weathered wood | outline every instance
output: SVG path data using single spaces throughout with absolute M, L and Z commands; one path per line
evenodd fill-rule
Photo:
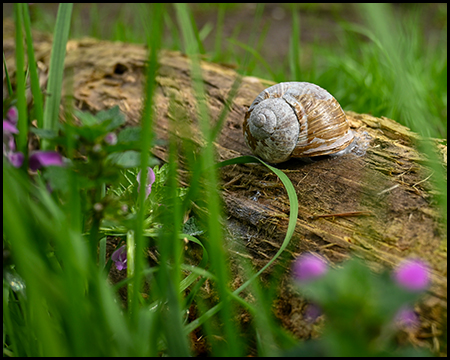
M 391 119 L 346 111 L 353 131 L 360 137 L 369 136 L 370 145 L 363 157 L 352 153 L 338 157 L 326 157 L 310 163 L 294 159 L 280 165 L 295 186 L 299 200 L 299 212 L 293 243 L 289 250 L 293 258 L 305 251 L 318 251 L 333 263 L 338 263 L 352 254 L 365 258 L 375 269 L 381 265 L 394 266 L 406 257 L 419 256 L 432 266 L 432 286 L 421 308 L 424 333 L 430 334 L 435 323 L 442 329 L 446 308 L 447 279 L 446 230 L 440 225 L 439 214 L 432 201 L 430 180 L 433 175 L 424 165 L 424 156 L 415 149 L 414 144 L 420 137 Z M 69 42 L 67 46 L 66 68 L 71 70 L 76 108 L 96 112 L 118 104 L 126 116 L 128 124 L 138 125 L 141 113 L 145 63 L 147 59 L 147 52 L 144 46 L 84 39 Z M 257 267 L 263 266 L 279 249 L 287 227 L 289 204 L 286 193 L 276 176 L 259 164 L 234 165 L 221 172 L 223 195 L 230 235 L 245 246 Z M 191 61 L 179 52 L 160 51 L 155 102 L 155 130 L 159 138 L 167 140 L 170 117 L 182 116 L 190 138 L 199 145 L 203 142 L 197 126 L 196 102 L 191 82 Z M 242 132 L 243 114 L 260 91 L 273 83 L 258 78 L 243 77 L 239 90 L 231 105 L 229 113 L 217 142 L 217 159 L 222 160 L 251 153 L 244 143 Z M 218 118 L 237 73 L 229 67 L 202 61 L 201 65 L 207 100 L 212 121 Z M 276 312 L 286 327 L 301 335 L 302 315 L 293 316 L 298 310 L 298 299 L 286 290 L 281 292 Z M 35 40 L 36 56 L 40 65 L 42 81 L 44 83 L 49 62 L 50 44 L 48 36 L 38 35 Z M 4 50 L 10 71 L 14 69 L 13 56 L 13 41 L 4 22 Z M 154 148 L 154 154 L 164 162 L 167 158 L 167 150 L 163 145 Z M 441 153 L 443 166 L 446 166 L 446 146 L 436 144 Z M 288 284 L 285 277 L 279 281 Z

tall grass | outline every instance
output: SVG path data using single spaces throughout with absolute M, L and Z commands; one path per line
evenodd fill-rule
M 410 127 L 414 127 L 411 121 L 407 120 L 392 93 L 399 76 L 392 67 L 392 54 L 386 51 L 381 34 L 375 30 L 365 15 L 379 13 L 363 6 L 350 5 L 337 10 L 338 26 L 333 26 L 337 40 L 331 43 L 325 42 L 316 35 L 317 40 L 305 45 L 301 41 L 301 27 L 303 14 L 307 11 L 310 17 L 321 17 L 321 6 L 295 5 L 280 5 L 289 15 L 292 26 L 291 36 L 279 40 L 289 43 L 289 54 L 281 54 L 269 64 L 264 56 L 264 49 L 271 49 L 266 37 L 268 10 L 264 4 L 258 5 L 252 18 L 250 32 L 243 34 L 243 27 L 238 23 L 230 37 L 224 37 L 226 18 L 231 17 L 243 6 L 238 4 L 196 5 L 198 14 L 217 10 L 217 22 L 208 22 L 201 28 L 197 29 L 196 22 L 191 19 L 199 51 L 216 61 L 238 65 L 240 70 L 245 63 L 244 75 L 254 75 L 278 81 L 309 81 L 319 84 L 336 96 L 344 108 L 361 113 L 370 113 L 376 116 L 386 116 Z M 395 20 L 390 18 L 389 26 L 395 33 L 396 50 L 412 84 L 419 92 L 417 96 L 423 104 L 423 110 L 430 120 L 427 127 L 417 126 L 417 131 L 427 136 L 446 138 L 447 126 L 446 116 L 447 112 L 447 42 L 446 5 L 410 5 L 394 8 L 388 4 L 383 13 L 396 14 Z M 112 40 L 146 43 L 144 30 L 154 17 L 153 6 L 141 6 L 137 4 L 127 4 L 119 7 L 101 5 L 101 12 L 98 5 L 87 6 L 75 5 L 74 10 L 75 17 L 84 20 L 73 23 L 73 36 L 99 36 Z M 163 40 L 165 48 L 184 50 L 174 9 L 169 5 L 164 5 L 163 12 L 164 28 Z M 33 9 L 39 27 L 51 32 L 53 26 L 46 12 L 36 5 Z M 428 14 L 422 10 L 427 6 L 435 6 L 443 14 L 433 16 L 432 21 L 443 25 L 431 27 L 427 26 Z M 341 12 L 347 9 L 354 14 L 356 21 L 342 20 Z M 205 37 L 214 37 L 212 46 L 209 50 L 202 44 Z M 327 23 L 323 22 L 321 28 L 313 29 L 318 34 L 326 30 Z M 383 18 L 376 17 L 376 23 L 386 22 Z M 141 21 L 133 21 L 138 16 Z M 86 25 L 85 18 L 89 19 Z
M 447 206 L 447 190 L 446 171 L 441 164 L 441 157 L 436 154 L 435 144 L 426 138 L 430 137 L 442 137 L 446 135 L 446 125 L 440 121 L 439 113 L 444 108 L 446 100 L 433 94 L 440 91 L 444 92 L 447 86 L 446 63 L 442 63 L 439 55 L 434 55 L 440 50 L 431 48 L 431 54 L 422 54 L 422 46 L 424 39 L 419 35 L 418 30 L 414 27 L 415 21 L 405 24 L 411 32 L 405 34 L 405 29 L 395 27 L 396 23 L 392 12 L 388 5 L 383 4 L 373 5 L 366 4 L 362 7 L 366 15 L 374 37 L 380 41 L 378 45 L 382 51 L 378 52 L 378 61 L 381 65 L 379 73 L 385 73 L 385 80 L 390 84 L 388 93 L 392 103 L 386 112 L 391 113 L 394 119 L 399 119 L 414 131 L 425 137 L 425 139 L 416 144 L 421 152 L 425 154 L 429 160 L 428 165 L 433 171 L 433 184 L 439 192 L 437 199 L 441 209 L 442 217 L 446 222 Z M 410 20 L 417 19 L 419 15 L 415 14 Z M 439 102 L 438 110 L 432 106 Z M 437 43 L 442 46 L 442 39 Z M 418 55 L 423 57 L 419 62 Z
M 17 146 L 19 150 L 25 153 L 27 150 L 27 140 L 26 136 L 28 125 L 28 119 L 26 106 L 25 83 L 25 76 L 23 71 L 17 71 L 17 99 L 18 121 L 19 136 L 17 140 Z M 22 22 L 23 24 L 23 13 L 21 4 L 14 4 L 14 19 L 17 25 L 16 30 L 16 61 L 17 69 L 25 69 L 24 60 L 23 33 Z
M 149 49 L 141 133 L 139 148 L 140 185 L 144 188 L 150 155 L 148 151 L 154 144 L 153 106 L 156 74 L 158 70 L 157 53 L 161 47 L 177 47 L 192 58 L 192 87 L 197 100 L 197 113 L 204 144 L 201 148 L 173 134 L 186 132 L 184 123 L 170 122 L 168 147 L 169 155 L 164 186 L 159 184 L 162 215 L 157 227 L 147 229 L 150 203 L 145 198 L 145 191 L 135 192 L 134 214 L 109 234 L 120 235 L 126 243 L 128 254 L 128 278 L 114 287 L 108 284 L 105 273 L 112 261 L 106 262 L 106 240 L 100 217 L 95 219 L 94 204 L 109 200 L 103 179 L 96 182 L 89 191 L 94 200 L 90 201 L 81 178 L 73 174 L 68 177 L 68 193 L 48 192 L 44 176 L 40 173 L 31 180 L 24 169 L 16 169 L 3 162 L 4 255 L 11 252 L 4 265 L 4 356 L 187 356 L 195 354 L 189 340 L 194 330 L 200 332 L 210 346 L 209 354 L 221 356 L 277 355 L 297 343 L 274 319 L 271 308 L 277 285 L 273 277 L 268 292 L 259 282 L 259 277 L 285 250 L 294 231 L 298 208 L 295 191 L 285 173 L 267 165 L 285 185 L 291 205 L 287 234 L 277 254 L 261 269 L 256 270 L 243 262 L 247 279 L 237 290 L 231 287 L 230 260 L 224 246 L 223 216 L 218 188 L 218 167 L 236 163 L 259 162 L 253 157 L 244 157 L 217 164 L 214 159 L 214 142 L 227 115 L 227 106 L 220 115 L 218 125 L 213 126 L 206 102 L 199 55 L 204 51 L 202 41 L 210 30 L 197 28 L 187 5 L 177 3 L 172 10 L 176 17 L 169 17 L 166 5 L 133 7 L 141 35 L 133 35 L 120 20 L 116 22 L 117 37 L 124 39 L 144 39 Z M 299 60 L 302 50 L 299 43 L 300 18 L 296 7 L 292 7 L 293 25 L 287 71 L 273 70 L 271 75 L 278 80 L 315 80 L 350 104 L 354 99 L 348 92 L 367 82 L 368 73 L 381 84 L 383 71 L 394 81 L 396 74 L 410 80 L 414 75 L 409 68 L 403 69 L 395 43 L 390 43 L 382 29 L 390 24 L 387 9 L 378 7 L 362 9 L 377 15 L 369 20 L 370 28 L 365 29 L 343 25 L 350 34 L 365 34 L 367 60 L 376 53 L 379 61 L 373 61 L 369 70 L 363 71 L 356 55 L 345 58 L 323 51 L 328 60 L 328 68 L 321 63 L 308 75 Z M 63 75 L 62 68 L 71 15 L 71 5 L 61 4 L 57 17 L 50 69 L 52 76 L 45 104 L 35 100 L 33 107 L 47 109 L 43 114 L 43 128 L 56 130 Z M 25 68 L 22 27 L 23 22 L 28 42 L 31 38 L 26 8 L 15 4 L 17 77 L 16 88 L 20 136 L 28 131 L 28 120 L 25 99 Z M 256 73 L 258 68 L 271 68 L 251 45 L 263 44 L 264 36 L 258 36 L 264 5 L 256 8 L 253 29 L 247 45 L 234 39 L 230 42 L 248 51 L 240 63 L 244 74 Z M 404 111 L 410 104 L 409 96 L 416 97 L 415 88 L 404 94 L 396 88 L 393 94 L 407 121 L 413 121 L 413 114 L 425 114 L 429 96 L 421 104 Z M 183 233 L 184 218 L 194 203 L 199 210 L 197 216 L 205 235 L 198 237 Z M 184 254 L 184 238 L 202 250 L 204 256 L 198 265 L 187 265 Z M 250 336 L 235 319 L 236 308 L 248 310 L 254 320 Z M 145 252 L 151 240 L 159 252 L 158 265 L 149 268 Z M 189 188 L 181 197 L 179 172 L 182 157 L 188 174 Z M 219 62 L 225 55 L 221 33 L 216 34 L 214 57 Z M 124 284 L 128 286 L 127 303 L 122 305 L 115 291 Z M 214 294 L 213 300 L 203 298 L 202 286 L 207 280 Z M 73 152 L 78 145 L 69 133 L 69 158 L 75 163 Z M 227 7 L 220 4 L 218 12 L 218 29 L 222 26 Z M 112 187 L 119 189 L 133 187 L 122 176 Z M 245 289 L 251 291 L 255 300 L 251 303 L 238 296 Z M 164 41 L 164 24 L 175 37 L 168 46 Z M 387 112 L 388 107 L 378 109 L 364 93 L 366 107 Z M 226 101 L 231 104 L 239 85 L 239 77 Z M 104 21 L 97 6 L 90 15 L 98 22 Z M 444 65 L 435 60 L 433 76 L 440 74 Z M 187 320 L 192 304 L 198 311 L 196 318 Z M 367 89 L 379 97 L 385 93 L 368 85 Z M 101 31 L 97 24 L 92 27 L 93 36 Z M 20 148 L 26 147 L 26 137 L 19 140 Z M 349 43 L 355 55 L 362 50 Z M 28 58 L 33 59 L 32 48 L 28 45 Z M 36 76 L 30 66 L 32 84 Z M 72 114 L 66 114 L 70 124 Z M 39 97 L 35 88 L 32 96 Z
M 50 66 L 51 70 L 49 74 L 47 90 L 47 95 L 50 99 L 45 102 L 43 122 L 43 129 L 55 129 L 59 118 L 59 110 L 62 88 L 62 79 L 64 68 L 64 62 L 66 50 L 66 44 L 69 36 L 70 22 L 73 4 L 61 4 L 59 7 L 54 33 L 54 47 L 53 45 L 50 61 Z M 45 149 L 48 147 L 44 141 L 43 148 Z
M 193 88 L 197 98 L 199 121 L 206 145 L 200 149 L 198 159 L 190 163 L 193 178 L 197 178 L 183 202 L 179 195 L 177 139 L 172 137 L 169 146 L 169 157 L 166 186 L 162 192 L 166 210 L 160 230 L 151 234 L 156 240 L 160 256 L 158 269 L 149 269 L 144 256 L 148 238 L 144 225 L 148 205 L 142 190 L 137 197 L 137 214 L 126 233 L 128 253 L 128 301 L 126 310 L 122 309 L 104 277 L 105 240 L 100 233 L 100 218 L 95 213 L 95 206 L 106 200 L 101 181 L 90 185 L 89 194 L 84 194 L 80 176 L 69 176 L 68 194 L 49 194 L 43 177 L 39 173 L 32 182 L 21 169 L 15 169 L 4 162 L 4 198 L 5 246 L 11 251 L 12 257 L 3 299 L 5 331 L 4 354 L 12 356 L 143 356 L 163 354 L 175 356 L 186 356 L 192 354 L 188 339 L 189 333 L 200 326 L 211 331 L 212 354 L 221 355 L 242 355 L 247 351 L 239 336 L 240 330 L 234 319 L 234 302 L 250 309 L 254 307 L 236 295 L 257 279 L 257 273 L 234 293 L 230 287 L 228 259 L 223 246 L 222 217 L 218 188 L 218 177 L 214 159 L 214 141 L 220 130 L 219 126 L 212 127 L 206 104 L 199 62 L 199 36 L 193 25 L 186 5 L 177 5 L 176 10 L 187 53 L 193 57 Z M 145 100 L 142 121 L 141 154 L 141 187 L 145 186 L 149 149 L 154 141 L 152 133 L 153 113 L 152 105 L 157 69 L 157 53 L 161 43 L 162 7 L 156 7 L 154 17 L 147 31 L 149 54 Z M 46 101 L 44 117 L 43 129 L 50 132 L 57 130 L 56 121 L 47 121 L 57 108 L 63 76 L 62 70 L 68 23 L 53 44 L 51 68 L 52 81 L 48 83 L 51 95 Z M 198 275 L 211 279 L 217 292 L 216 305 L 204 311 L 194 323 L 186 324 L 185 315 L 195 296 L 188 301 L 182 292 L 195 282 Z M 193 237 L 181 233 L 184 215 L 190 206 L 193 201 L 205 209 L 204 227 L 208 235 L 204 245 Z M 202 246 L 210 263 L 202 262 L 202 266 L 210 266 L 211 273 L 200 267 L 188 268 L 192 275 L 185 276 L 186 267 L 183 261 L 183 237 Z M 70 5 L 62 4 L 57 17 L 56 33 L 64 21 L 70 22 Z M 297 212 L 295 206 L 292 210 L 289 231 L 278 257 L 289 241 L 294 229 Z M 24 67 L 24 52 L 18 49 L 18 69 Z M 146 298 L 141 294 L 144 277 L 150 290 Z M 69 157 L 76 162 L 71 154 L 75 145 L 69 132 Z M 93 117 L 78 115 L 86 125 L 93 124 Z M 237 81 L 226 103 L 230 103 L 237 90 Z M 228 109 L 220 114 L 219 124 L 223 123 Z M 20 31 L 22 25 L 18 11 L 16 25 Z M 292 185 L 289 192 L 290 199 L 296 199 Z M 284 182 L 288 185 L 287 177 L 280 171 Z M 201 289 L 197 286 L 192 290 L 194 295 Z M 23 43 L 18 31 L 17 44 Z M 25 92 L 24 87 L 17 87 L 17 91 Z M 99 245 L 99 261 L 97 265 L 97 249 Z M 257 159 L 240 159 L 249 162 Z

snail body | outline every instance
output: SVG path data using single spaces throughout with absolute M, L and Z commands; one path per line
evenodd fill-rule
M 244 137 L 247 144 L 254 154 L 266 161 L 272 163 L 282 163 L 292 157 L 298 158 L 334 154 L 346 148 L 353 140 L 354 136 L 342 108 L 333 96 L 325 90 L 317 85 L 305 82 L 284 82 L 272 86 L 262 91 L 253 102 L 246 113 L 243 126 Z

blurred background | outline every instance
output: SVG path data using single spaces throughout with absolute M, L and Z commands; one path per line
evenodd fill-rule
M 189 4 L 198 41 L 205 60 L 218 62 L 234 68 L 242 74 L 256 76 L 276 82 L 289 81 L 309 81 L 324 87 L 336 97 L 344 109 L 392 118 L 427 136 L 447 138 L 447 4 L 388 4 L 377 6 L 349 4 L 240 4 Z M 152 22 L 152 4 L 107 4 L 85 3 L 74 5 L 70 38 L 93 37 L 101 39 L 146 44 L 144 27 Z M 164 19 L 163 48 L 183 51 L 182 39 L 173 5 L 167 4 Z M 45 4 L 37 3 L 30 7 L 32 23 L 36 29 L 53 32 L 58 4 Z M 406 106 L 405 101 L 421 109 L 425 118 L 417 122 L 401 110 Z M 408 78 L 413 84 L 412 92 L 410 88 L 402 100 L 396 97 L 403 91 L 395 88 L 399 76 Z M 12 17 L 12 4 L 3 4 L 3 17 Z M 414 105 L 415 99 L 420 99 L 418 106 Z M 423 123 L 432 124 L 424 129 Z M 391 50 L 398 51 L 395 57 Z

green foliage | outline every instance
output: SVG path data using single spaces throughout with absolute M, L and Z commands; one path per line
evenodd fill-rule
M 55 129 L 57 123 L 59 118 L 59 110 L 61 95 L 64 66 L 64 62 L 66 51 L 66 44 L 68 39 L 69 33 L 71 16 L 73 4 L 71 3 L 66 4 L 62 3 L 58 9 L 58 14 L 54 32 L 54 38 L 50 62 L 50 67 L 47 88 L 48 100 L 45 102 L 43 118 L 43 129 Z M 48 149 L 49 148 L 44 140 L 43 148 Z
M 364 357 L 389 356 L 410 356 L 413 352 L 417 356 L 430 356 L 426 350 L 414 351 L 409 347 L 397 348 L 394 341 L 398 326 L 395 322 L 396 314 L 407 305 L 411 306 L 419 299 L 420 293 L 412 293 L 400 287 L 392 281 L 392 276 L 387 270 L 380 274 L 374 274 L 359 259 L 352 259 L 344 264 L 341 268 L 331 270 L 320 279 L 297 285 L 299 291 L 315 304 L 319 305 L 326 317 L 327 324 L 320 339 L 304 343 L 289 351 L 286 355 L 293 356 L 330 356 L 345 357 L 360 356 Z

